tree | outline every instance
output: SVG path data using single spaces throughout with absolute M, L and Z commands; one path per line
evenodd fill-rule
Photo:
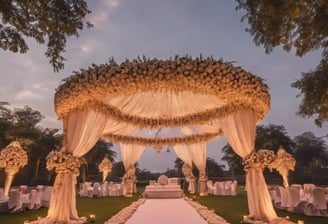
M 26 42 L 26 38 L 32 38 L 39 44 L 47 44 L 47 50 L 44 54 L 50 59 L 50 63 L 56 73 L 60 70 L 64 68 L 64 62 L 65 58 L 61 55 L 65 50 L 66 42 L 69 37 L 74 35 L 79 36 L 78 32 L 83 29 L 85 24 L 89 27 L 93 26 L 88 22 L 84 23 L 84 18 L 91 12 L 88 8 L 86 1 L 82 0 L 55 0 L 45 1 L 39 0 L 29 1 L 7 0 L 2 0 L 0 6 L 0 14 L 2 21 L 0 24 L 0 48 L 16 53 L 26 53 L 29 49 Z
M 286 130 L 284 126 L 280 125 L 279 125 L 270 124 L 266 126 L 262 125 L 257 126 L 256 130 L 255 149 L 267 149 L 272 150 L 276 153 L 280 146 L 281 146 L 289 153 L 293 153 L 293 148 L 295 147 L 295 143 L 293 141 L 288 135 Z
M 317 137 L 311 132 L 306 132 L 296 137 L 295 136 L 294 140 L 296 144 L 294 156 L 296 160 L 296 164 L 295 171 L 293 172 L 291 177 L 295 180 L 295 182 L 301 183 L 308 182 L 314 183 L 321 184 L 327 183 L 328 179 L 327 170 L 328 161 L 327 146 L 325 142 L 321 137 Z
M 327 145 L 326 145 L 324 140 L 320 137 L 316 137 L 312 132 L 307 132 L 295 137 L 294 140 L 296 144 L 294 156 L 299 166 L 306 166 L 311 165 L 311 163 L 316 165 L 317 166 L 327 166 L 328 164 L 327 149 Z
M 301 93 L 297 96 L 304 96 L 299 107 L 298 114 L 303 117 L 309 117 L 316 116 L 315 123 L 319 126 L 328 121 L 328 83 L 327 79 L 328 67 L 328 31 L 327 27 L 328 15 L 328 2 L 320 0 L 304 0 L 300 1 L 288 0 L 235 0 L 238 3 L 237 10 L 245 10 L 246 12 L 242 19 L 248 21 L 249 26 L 246 30 L 253 38 L 254 43 L 258 46 L 263 45 L 265 49 L 266 53 L 271 53 L 274 47 L 281 46 L 284 50 L 288 52 L 295 48 L 295 55 L 301 57 L 314 50 L 322 49 L 322 58 L 315 70 L 303 73 L 302 78 L 291 84 L 292 87 L 299 89 Z

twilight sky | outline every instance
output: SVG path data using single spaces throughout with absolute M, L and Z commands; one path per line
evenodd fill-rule
M 283 125 L 291 138 L 310 130 L 318 137 L 327 134 L 327 124 L 321 128 L 316 127 L 312 119 L 303 119 L 295 115 L 300 101 L 296 96 L 298 91 L 290 87 L 291 83 L 301 76 L 301 72 L 306 72 L 314 68 L 319 62 L 321 52 L 313 52 L 301 58 L 297 57 L 292 53 L 287 53 L 277 48 L 269 55 L 265 54 L 263 47 L 256 47 L 250 35 L 244 31 L 247 24 L 240 21 L 244 12 L 235 10 L 236 2 L 229 0 L 218 1 L 212 0 L 100 0 L 88 2 L 92 13 L 88 16 L 87 20 L 94 24 L 94 28 L 82 30 L 79 38 L 72 37 L 68 41 L 64 56 L 67 60 L 65 64 L 65 69 L 55 74 L 43 53 L 47 50 L 44 46 L 36 44 L 34 40 L 29 40 L 30 52 L 22 55 L 0 50 L 0 101 L 7 101 L 14 108 L 22 108 L 27 105 L 40 112 L 46 117 L 41 124 L 44 127 L 61 128 L 61 121 L 57 119 L 54 109 L 54 93 L 61 80 L 82 68 L 86 68 L 93 63 L 97 64 L 106 63 L 112 56 L 119 63 L 126 59 L 132 59 L 144 55 L 151 58 L 168 59 L 177 55 L 190 55 L 194 58 L 201 54 L 205 57 L 212 56 L 217 59 L 221 58 L 225 61 L 234 61 L 234 66 L 240 66 L 247 71 L 264 78 L 265 82 L 269 85 L 271 97 L 271 110 L 259 124 L 265 125 L 270 124 Z M 174 152 L 157 154 L 151 148 L 147 149 L 139 162 L 139 167 L 154 171 L 164 171 L 168 168 L 173 168 L 176 156 Z M 221 164 L 221 149 L 225 143 L 224 138 L 208 142 L 207 156 L 213 158 Z M 116 160 L 120 160 L 119 151 L 117 145 L 114 150 L 118 151 L 118 156 Z

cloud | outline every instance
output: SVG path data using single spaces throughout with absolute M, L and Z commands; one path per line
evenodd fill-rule
M 21 91 L 16 94 L 15 93 L 14 99 L 17 100 L 21 101 L 30 100 L 34 101 L 35 100 L 43 100 L 44 98 L 44 96 L 35 92 L 34 92 L 30 90 L 25 90 Z

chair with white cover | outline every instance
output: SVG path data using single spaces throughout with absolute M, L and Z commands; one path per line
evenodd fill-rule
M 305 215 L 314 216 L 323 216 L 328 217 L 328 213 L 327 206 L 325 198 L 325 190 L 322 188 L 316 187 L 312 189 L 312 195 L 307 204 L 305 205 L 304 212 Z
M 301 201 L 300 195 L 299 190 L 300 192 L 300 188 L 298 187 L 288 187 L 287 190 L 287 211 L 297 213 L 303 213 L 304 208 L 306 203 L 306 201 Z
M 32 189 L 30 193 L 28 195 L 28 200 L 24 201 L 26 202 L 23 201 L 23 208 L 34 209 L 35 209 L 36 203 L 37 191 L 36 189 Z
M 3 188 L 0 188 L 0 201 L 5 201 L 6 199 L 5 195 L 4 197 L 4 192 Z
M 225 187 L 224 182 L 218 181 L 216 183 L 215 181 L 214 187 L 215 189 L 213 193 L 215 195 L 225 195 Z
M 102 184 L 101 185 L 101 197 L 107 197 L 108 195 L 108 190 L 109 192 L 108 186 L 108 182 L 106 181 Z
M 287 209 L 288 197 L 287 191 L 284 187 L 280 186 L 277 186 L 279 192 L 280 198 L 280 205 L 279 203 L 276 205 L 278 209 L 283 209 L 283 210 Z
M 237 180 L 233 180 L 230 186 L 230 195 L 232 196 L 236 196 L 237 194 Z
M 89 190 L 90 186 L 89 183 L 85 182 L 82 184 L 82 187 L 79 193 L 80 197 L 89 197 Z
M 305 197 L 311 197 L 312 193 L 312 188 L 313 190 L 316 186 L 314 184 L 310 183 L 304 183 L 303 186 L 304 193 Z
M 49 207 L 50 199 L 51 199 L 51 195 L 53 187 L 51 186 L 46 186 L 42 195 L 41 201 L 41 205 L 45 207 Z
M 8 207 L 11 213 L 14 213 L 22 211 L 23 207 L 23 203 L 21 197 L 21 195 L 19 191 L 15 189 L 15 190 L 10 191 L 8 194 L 9 199 L 8 200 Z
M 277 206 L 281 204 L 281 197 L 279 192 L 279 196 L 277 192 L 279 190 L 275 188 L 274 188 L 270 190 L 269 191 L 270 195 L 272 200 L 272 202 L 274 206 L 275 207 L 279 207 Z
M 99 183 L 94 183 L 93 186 L 93 197 L 100 197 L 101 195 L 101 189 Z
M 107 195 L 112 196 L 119 196 L 120 194 L 118 187 L 115 183 L 110 182 L 109 187 L 109 194 Z
M 38 188 L 37 187 L 36 192 L 35 205 L 35 209 L 37 209 L 41 207 L 42 207 L 41 201 L 43 196 L 44 190 L 43 191 L 44 187 L 40 188 L 42 187 Z
M 231 186 L 232 182 L 230 179 L 229 181 L 225 181 L 224 183 L 225 195 L 231 195 Z
M 213 194 L 214 186 L 213 185 L 213 181 L 211 180 L 207 180 L 206 184 L 207 188 L 208 195 L 209 194 Z

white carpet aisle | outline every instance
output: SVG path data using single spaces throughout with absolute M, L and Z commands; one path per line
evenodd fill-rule
M 183 199 L 179 198 L 180 199 L 147 199 L 144 204 L 140 206 L 126 223 L 129 224 L 150 224 L 154 223 L 159 224 L 180 224 L 184 223 L 193 224 L 208 224 L 197 212 L 194 208 Z

